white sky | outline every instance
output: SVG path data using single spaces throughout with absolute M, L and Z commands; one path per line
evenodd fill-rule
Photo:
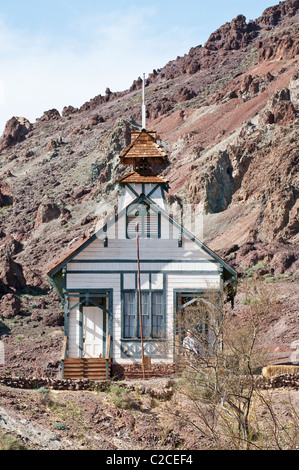
M 61 112 L 64 106 L 71 105 L 78 107 L 98 94 L 104 94 L 107 86 L 113 91 L 122 91 L 130 87 L 133 80 L 163 66 L 169 61 L 188 52 L 190 48 L 205 43 L 211 33 L 223 24 L 240 14 L 244 14 L 248 20 L 255 19 L 261 15 L 265 8 L 276 4 L 275 0 L 253 0 L 249 2 L 241 0 L 209 0 L 187 0 L 183 2 L 175 0 L 152 0 L 148 3 L 135 0 L 110 0 L 109 2 L 100 0 L 56 0 L 49 1 L 35 0 L 16 0 L 12 2 L 0 0 L 0 135 L 2 134 L 6 121 L 13 116 L 23 116 L 33 122 L 48 109 L 55 108 Z

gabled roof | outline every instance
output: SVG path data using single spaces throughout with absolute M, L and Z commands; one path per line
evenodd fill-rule
M 187 237 L 195 243 L 221 265 L 233 278 L 237 278 L 237 272 L 231 267 L 221 258 L 217 255 L 192 234 L 173 219 L 150 198 L 142 194 L 134 200 L 118 214 L 117 214 L 97 232 L 92 236 L 86 240 L 71 253 L 67 254 L 62 261 L 59 261 L 54 264 L 48 273 L 49 278 L 53 276 L 69 262 L 89 245 L 103 234 L 121 218 L 126 215 L 128 207 L 134 204 L 137 204 L 144 201 L 148 203 L 152 209 L 164 217 L 177 228 Z
M 166 155 L 157 144 L 153 132 L 143 129 L 131 143 L 120 155 L 120 160 L 122 164 L 133 164 L 136 160 L 147 159 L 153 160 L 159 164 L 168 163 L 168 159 Z

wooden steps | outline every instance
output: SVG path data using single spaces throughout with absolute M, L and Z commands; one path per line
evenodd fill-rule
M 106 358 L 64 358 L 64 378 L 77 379 L 86 378 L 96 380 L 105 380 L 107 377 L 106 362 Z M 111 374 L 111 358 L 108 361 L 108 378 Z

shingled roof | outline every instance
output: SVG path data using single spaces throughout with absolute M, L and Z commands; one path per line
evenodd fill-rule
M 116 182 L 125 184 L 126 183 L 145 183 L 160 184 L 164 184 L 168 186 L 168 180 L 167 180 L 160 175 L 156 175 L 150 174 L 151 175 L 137 173 L 139 172 L 132 171 L 121 178 Z
M 120 154 L 120 160 L 122 164 L 133 164 L 138 161 L 146 159 L 152 163 L 157 164 L 167 164 L 168 160 L 167 156 L 160 147 L 156 144 L 156 133 L 153 131 L 148 131 L 144 129 L 139 132 L 132 133 L 132 141 L 130 145 Z

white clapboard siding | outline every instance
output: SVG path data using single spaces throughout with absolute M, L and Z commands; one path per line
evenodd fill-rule
M 119 198 L 119 202 L 118 211 L 120 212 L 126 207 L 130 204 L 136 199 L 136 195 L 133 193 L 127 185 L 124 189 L 124 190 L 120 199 Z M 136 192 L 136 190 L 134 187 L 133 190 L 134 188 Z
M 161 273 L 154 273 L 151 275 L 151 279 L 152 289 L 161 290 L 163 289 L 163 274 Z
M 162 191 L 164 192 L 160 185 L 159 187 L 157 187 L 155 191 L 150 195 L 150 199 L 156 203 L 159 206 L 166 212 L 167 212 L 167 206 L 163 197 Z M 146 190 L 145 194 L 147 195 L 150 194 L 150 193 L 154 187 L 154 185 L 146 185 Z
M 136 277 L 135 273 L 126 273 L 128 274 L 124 274 L 123 281 L 123 288 L 126 289 L 136 289 Z
M 149 272 L 154 271 L 159 271 L 164 272 L 175 271 L 183 274 L 189 271 L 205 271 L 218 272 L 219 268 L 219 263 L 209 262 L 211 261 L 201 262 L 178 262 L 172 261 L 144 262 L 141 258 L 140 263 L 140 270 Z M 117 272 L 122 271 L 137 271 L 137 261 L 133 262 L 102 262 L 76 262 L 68 263 L 67 268 L 68 273 L 74 271 L 113 271 Z
M 96 292 L 96 289 L 120 289 L 120 277 L 119 273 L 111 274 L 97 274 L 89 273 L 77 274 L 69 273 L 67 276 L 67 289 L 94 289 Z
M 193 242 L 183 241 L 183 246 L 179 249 L 177 240 L 159 239 L 140 239 L 140 259 L 149 259 L 160 260 L 164 259 L 179 260 L 214 260 L 206 252 Z M 136 260 L 136 240 L 132 239 L 108 239 L 108 247 L 104 248 L 102 240 L 96 239 L 90 244 L 73 259 L 76 260 L 85 260 L 115 259 L 117 260 L 126 259 Z
M 71 311 L 69 315 L 69 351 L 68 353 L 70 358 L 78 358 L 79 356 L 79 317 L 80 313 L 79 312 L 79 308 L 78 308 L 71 310 Z M 74 299 L 70 299 L 69 304 L 69 308 L 73 307 L 79 301 Z
M 220 275 L 216 273 L 214 274 L 197 275 L 191 274 L 186 274 L 182 275 L 178 274 L 168 274 L 168 291 L 175 289 L 182 289 L 180 290 L 189 289 L 204 289 L 211 290 L 220 288 Z

